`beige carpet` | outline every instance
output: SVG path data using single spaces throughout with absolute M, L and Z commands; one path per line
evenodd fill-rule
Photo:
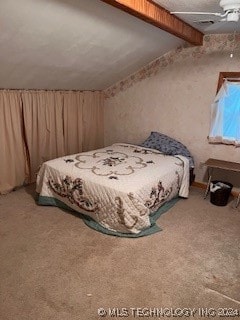
M 41 207 L 36 205 L 33 199 L 33 187 L 20 189 L 5 196 L 0 196 L 0 320 L 81 320 L 122 318 L 133 319 L 147 318 L 158 319 L 163 317 L 152 315 L 162 308 L 170 316 L 166 308 L 193 308 L 197 309 L 195 317 L 180 317 L 184 319 L 202 319 L 197 308 L 214 308 L 218 313 L 223 308 L 240 309 L 240 208 L 234 210 L 231 203 L 226 207 L 218 207 L 203 199 L 203 191 L 192 187 L 189 199 L 180 201 L 157 221 L 164 230 L 148 237 L 131 239 L 108 236 L 97 232 L 87 227 L 82 220 L 55 207 Z M 101 318 L 97 313 L 101 307 L 106 309 L 108 314 Z M 116 308 L 115 318 L 108 313 Z M 151 316 L 147 317 L 147 310 L 152 310 Z M 121 312 L 129 316 L 121 318 Z

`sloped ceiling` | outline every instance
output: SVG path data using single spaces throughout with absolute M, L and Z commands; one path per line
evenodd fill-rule
M 174 36 L 113 7 L 99 0 L 7 0 L 0 3 L 0 88 L 13 89 L 51 89 L 102 90 L 119 81 L 148 63 L 158 57 L 182 44 L 184 41 Z M 195 2 L 195 4 L 201 2 L 206 6 L 209 1 L 201 0 L 181 1 L 167 1 L 161 0 L 162 5 L 169 9 L 179 10 L 184 8 L 175 6 L 175 2 L 185 4 L 184 9 L 185 11 L 189 3 Z M 203 10 L 202 6 L 196 8 Z

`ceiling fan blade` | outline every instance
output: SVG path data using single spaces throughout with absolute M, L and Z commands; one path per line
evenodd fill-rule
M 225 14 L 218 13 L 204 12 L 169 12 L 172 14 L 183 14 L 198 15 L 211 15 L 221 17 L 225 16 Z
M 207 19 L 209 20 L 203 19 L 205 20 L 194 20 L 193 23 L 194 23 L 201 26 L 209 26 L 217 22 L 218 21 L 211 20 Z

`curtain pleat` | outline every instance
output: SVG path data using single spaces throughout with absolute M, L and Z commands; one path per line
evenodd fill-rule
M 83 151 L 93 150 L 99 148 L 103 147 L 103 129 L 104 131 L 103 122 L 103 110 L 104 98 L 102 92 L 83 92 Z
M 26 152 L 24 144 L 24 139 L 22 117 L 22 107 L 20 93 L 13 91 L 8 91 L 2 90 L 0 93 L 0 154 L 0 194 L 4 194 L 14 189 L 14 187 L 22 185 L 26 182 L 28 173 Z
M 23 109 L 24 123 L 26 137 L 26 141 L 30 160 L 31 176 L 30 178 L 31 182 L 36 181 L 36 175 L 42 163 L 48 160 L 62 156 L 65 154 L 64 149 L 63 124 L 63 115 L 62 96 L 60 92 L 49 91 L 29 92 L 22 92 Z
M 63 94 L 63 110 L 64 132 L 64 138 L 65 154 L 69 155 L 79 153 L 82 151 L 83 137 L 82 113 L 83 111 L 83 92 L 68 92 Z
M 8 192 L 17 186 L 21 185 L 25 182 L 34 182 L 36 179 L 36 175 L 42 163 L 48 160 L 67 155 L 98 148 L 103 146 L 103 106 L 104 100 L 102 92 L 58 91 L 48 91 L 38 90 L 34 91 L 0 90 L 0 140 L 1 148 L 0 159 L 1 163 L 0 170 L 0 193 Z

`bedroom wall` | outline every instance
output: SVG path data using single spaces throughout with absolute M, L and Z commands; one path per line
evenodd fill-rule
M 187 146 L 195 158 L 195 165 L 196 181 L 203 182 L 206 169 L 200 164 L 211 157 L 231 161 L 240 161 L 240 149 L 232 146 L 209 144 L 207 138 L 209 132 L 210 118 L 210 106 L 215 96 L 220 71 L 239 71 L 240 61 L 239 57 L 240 49 L 240 36 L 226 35 L 212 35 L 204 37 L 204 43 L 202 47 L 181 47 L 154 61 L 144 68 L 105 91 L 105 146 L 117 142 L 124 142 L 137 144 L 142 142 L 147 138 L 151 131 L 159 131 L 175 138 Z M 230 59 L 230 54 L 233 50 L 234 56 Z

